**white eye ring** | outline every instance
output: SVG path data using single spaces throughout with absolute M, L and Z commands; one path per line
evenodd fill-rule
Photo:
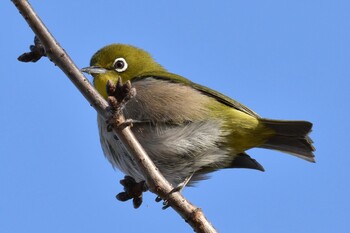
M 115 59 L 115 60 L 113 64 L 114 69 L 118 72 L 122 72 L 126 70 L 128 67 L 128 65 L 125 59 L 123 58 L 119 58 Z

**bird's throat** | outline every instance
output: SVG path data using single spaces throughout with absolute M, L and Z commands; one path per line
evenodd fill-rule
M 108 80 L 113 81 L 111 82 L 116 83 L 118 78 L 116 75 L 112 75 L 108 73 L 104 73 L 106 74 L 98 74 L 94 75 L 94 79 L 93 82 L 94 86 L 99 93 L 106 99 L 108 98 L 108 94 L 107 93 L 106 87 Z

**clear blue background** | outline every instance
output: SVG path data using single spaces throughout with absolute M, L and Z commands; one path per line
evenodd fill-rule
M 143 48 L 153 54 L 154 58 L 171 71 L 219 91 L 245 104 L 267 118 L 311 120 L 314 124 L 312 136 L 315 142 L 317 163 L 313 164 L 278 152 L 254 149 L 248 153 L 265 166 L 266 173 L 249 170 L 225 170 L 214 173 L 210 180 L 202 182 L 195 188 L 187 188 L 184 192 L 190 201 L 200 207 L 220 232 L 350 232 L 349 122 L 350 32 L 350 1 L 305 0 L 283 1 L 279 0 L 227 1 L 179 1 L 32 1 L 32 5 L 53 34 L 74 60 L 79 67 L 87 66 L 93 53 L 104 45 L 116 42 L 129 43 Z M 1 45 L 0 114 L 0 233 L 40 232 L 192 232 L 188 225 L 172 210 L 161 211 L 161 204 L 154 202 L 155 195 L 147 192 L 142 208 L 134 210 L 131 204 L 118 202 L 114 195 L 121 191 L 119 180 L 124 176 L 118 171 L 114 171 L 102 154 L 97 132 L 95 111 L 60 70 L 46 59 L 34 64 L 19 63 L 16 58 L 32 44 L 33 34 L 10 0 L 0 2 Z

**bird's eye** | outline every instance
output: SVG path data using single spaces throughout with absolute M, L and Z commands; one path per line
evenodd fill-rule
M 122 72 L 126 70 L 128 67 L 128 65 L 125 59 L 123 58 L 119 58 L 115 59 L 115 60 L 113 64 L 114 69 L 118 72 Z

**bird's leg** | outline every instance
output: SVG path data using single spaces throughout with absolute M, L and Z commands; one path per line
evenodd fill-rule
M 108 102 L 110 106 L 110 111 L 112 112 L 112 116 L 107 120 L 107 129 L 108 131 L 112 131 L 113 126 L 121 127 L 125 127 L 132 126 L 132 120 L 130 119 L 125 120 L 124 122 L 120 122 L 120 118 L 122 111 L 122 110 L 125 106 L 126 103 L 136 95 L 136 89 L 132 87 L 131 83 L 132 82 L 128 81 L 123 84 L 122 83 L 122 79 L 118 78 L 117 84 L 113 84 L 109 79 L 106 86 L 106 88 L 108 96 Z
M 185 180 L 180 183 L 167 194 L 167 196 L 169 196 L 173 193 L 176 192 L 181 192 L 184 188 L 189 182 L 193 176 L 194 175 L 194 171 L 190 176 L 186 177 Z M 162 209 L 164 210 L 168 208 L 169 206 L 170 208 L 170 206 L 167 200 L 169 198 L 165 198 L 165 200 L 164 200 Z M 156 198 L 156 202 L 160 202 L 162 200 L 159 196 Z
M 142 196 L 143 192 L 149 191 L 145 181 L 137 182 L 136 182 L 134 178 L 130 176 L 125 176 L 123 180 L 120 181 L 120 183 L 124 188 L 124 192 L 119 193 L 116 197 L 119 201 L 123 201 L 124 202 L 133 199 L 133 205 L 135 209 L 140 207 L 142 203 Z

